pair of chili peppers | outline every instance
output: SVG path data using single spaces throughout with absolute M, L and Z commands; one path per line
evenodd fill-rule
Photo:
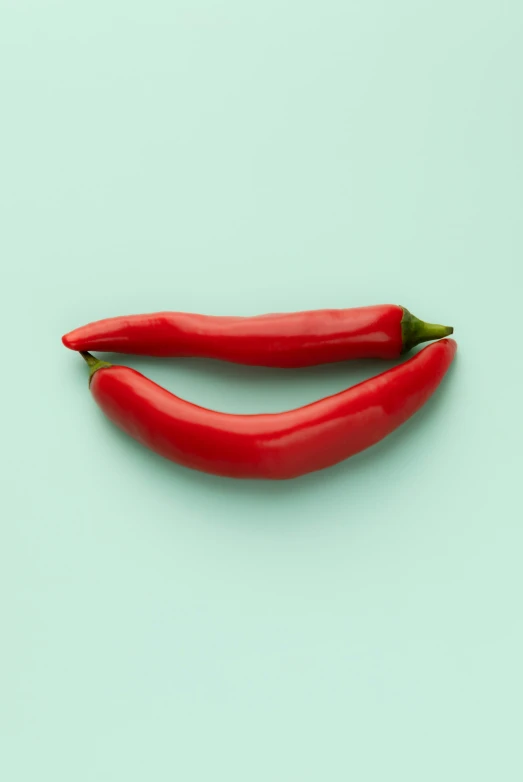
M 380 441 L 414 414 L 435 391 L 450 366 L 457 347 L 454 340 L 444 338 L 453 333 L 453 328 L 424 323 L 400 305 L 386 305 L 348 309 L 315 311 L 247 317 L 218 317 L 171 312 L 104 319 L 74 330 L 63 337 L 63 344 L 82 353 L 90 368 L 90 388 L 102 411 L 122 430 L 157 453 L 179 464 L 209 473 L 236 478 L 286 479 L 329 467 Z M 111 365 L 90 355 L 89 350 L 167 357 L 204 357 L 257 366 L 294 368 L 368 357 L 394 359 L 421 342 L 438 339 L 406 362 L 342 392 L 297 409 L 275 414 L 235 415 L 208 410 L 177 397 L 131 368 Z

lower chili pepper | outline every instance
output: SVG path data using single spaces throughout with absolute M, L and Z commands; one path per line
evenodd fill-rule
M 105 414 L 120 428 L 132 437 L 162 456 L 187 467 L 218 475 L 239 478 L 288 479 L 331 466 L 375 444 L 401 425 L 423 405 L 437 388 L 453 360 L 457 346 L 453 339 L 443 339 L 428 346 L 404 363 L 342 392 L 297 409 L 275 414 L 237 415 L 218 412 L 203 408 L 179 398 L 131 368 L 111 365 L 82 352 L 90 368 L 90 387 L 95 399 Z
M 335 309 L 245 317 L 229 317 L 167 312 L 111 318 L 88 324 L 64 335 L 63 342 L 68 348 L 81 351 L 106 351 L 161 357 L 204 357 L 251 365 L 291 368 L 363 358 L 395 359 L 419 343 L 448 336 L 454 332 L 452 328 L 423 322 L 399 305 L 380 305 L 348 309 Z

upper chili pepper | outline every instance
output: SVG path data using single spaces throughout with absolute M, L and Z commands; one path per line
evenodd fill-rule
M 342 392 L 294 410 L 275 414 L 243 415 L 225 414 L 200 407 L 179 398 L 134 370 L 124 366 L 113 366 L 86 353 L 82 353 L 90 367 L 90 388 L 101 409 L 122 430 L 157 453 L 184 466 L 223 476 L 242 478 L 288 479 L 331 466 L 378 442 L 402 424 L 423 405 L 436 389 L 449 368 L 456 351 L 456 342 L 451 339 L 443 339 L 425 348 L 404 363 Z
M 65 347 L 81 351 L 106 351 L 162 357 L 204 357 L 251 365 L 290 368 L 363 358 L 394 359 L 421 342 L 448 336 L 454 332 L 452 328 L 423 322 L 399 305 L 379 305 L 358 308 L 320 310 L 249 317 L 230 317 L 168 312 L 118 317 L 97 321 L 70 332 L 62 337 Z

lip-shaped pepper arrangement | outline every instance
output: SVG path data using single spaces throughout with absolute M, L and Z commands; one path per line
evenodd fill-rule
M 65 346 L 80 351 L 90 367 L 90 390 L 102 410 L 119 428 L 157 453 L 177 463 L 201 471 L 234 478 L 287 479 L 332 466 L 382 440 L 420 409 L 436 390 L 455 356 L 457 345 L 449 336 L 453 328 L 422 322 L 404 308 L 393 304 L 340 310 L 326 310 L 247 317 L 222 317 L 170 312 L 105 319 L 74 330 L 63 337 Z M 297 409 L 274 414 L 233 415 L 206 409 L 181 399 L 134 370 L 97 359 L 87 351 L 92 350 L 155 356 L 197 356 L 268 367 L 300 367 L 366 357 L 392 359 L 420 343 L 438 338 L 407 361 L 342 392 Z

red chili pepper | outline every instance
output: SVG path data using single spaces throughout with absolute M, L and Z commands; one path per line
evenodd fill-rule
M 331 466 L 378 442 L 402 424 L 420 408 L 434 392 L 450 366 L 457 347 L 453 339 L 444 339 L 430 345 L 404 363 L 342 392 L 294 410 L 275 414 L 235 415 L 208 410 L 180 399 L 134 370 L 123 366 L 113 366 L 82 352 L 91 369 L 90 385 L 94 398 L 107 416 L 126 433 L 159 454 L 184 466 L 223 476 L 242 478 L 288 479 Z
M 454 332 L 452 328 L 423 322 L 399 305 L 381 305 L 353 309 L 323 310 L 249 317 L 227 317 L 167 312 L 111 318 L 95 322 L 72 331 L 62 338 L 65 347 L 81 351 L 106 351 L 162 357 L 204 357 L 251 365 L 290 368 L 362 358 L 395 358 L 421 342 L 448 336 Z

